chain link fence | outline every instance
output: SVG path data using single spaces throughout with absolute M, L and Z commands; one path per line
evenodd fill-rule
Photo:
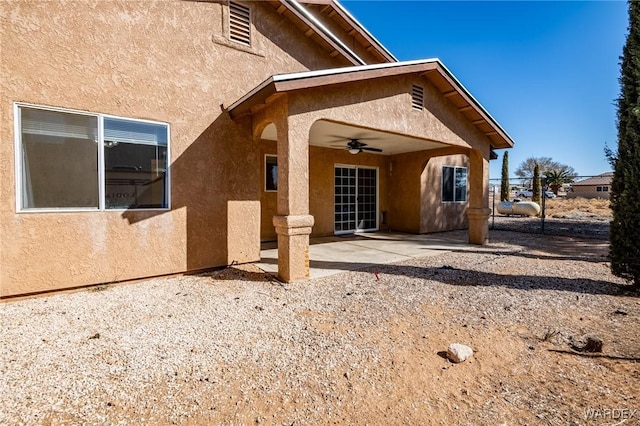
M 493 210 L 489 221 L 490 230 L 504 230 L 518 232 L 574 237 L 584 237 L 608 241 L 609 225 L 612 216 L 609 207 L 610 176 L 605 175 L 576 177 L 573 184 L 567 184 L 557 190 L 557 194 L 543 185 L 543 195 L 539 204 L 540 210 L 538 216 L 530 216 L 518 214 L 503 214 L 499 211 L 509 211 L 508 205 L 500 206 L 500 195 L 501 179 L 490 179 L 489 207 Z M 528 181 L 520 178 L 509 178 L 509 184 L 510 188 L 509 201 L 513 203 L 531 203 L 532 193 Z M 520 212 L 524 209 L 513 209 Z

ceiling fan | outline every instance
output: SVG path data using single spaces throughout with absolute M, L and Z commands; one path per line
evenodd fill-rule
M 360 142 L 358 138 L 351 138 L 347 144 L 345 148 L 352 154 L 357 154 L 364 151 L 377 152 L 382 152 L 383 150 L 379 148 L 370 147 L 365 143 Z

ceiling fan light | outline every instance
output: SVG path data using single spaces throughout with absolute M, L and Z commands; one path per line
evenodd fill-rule
M 347 151 L 351 154 L 355 155 L 361 152 L 361 149 L 357 148 L 351 148 Z

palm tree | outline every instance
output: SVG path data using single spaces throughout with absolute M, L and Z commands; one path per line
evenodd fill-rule
M 554 194 L 558 195 L 558 191 L 565 183 L 574 183 L 573 175 L 569 171 L 565 170 L 549 170 L 544 172 L 546 183 L 553 192 Z

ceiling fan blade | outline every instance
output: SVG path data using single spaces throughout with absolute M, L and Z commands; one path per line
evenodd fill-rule
M 377 140 L 382 139 L 378 137 L 368 136 L 363 136 L 353 135 L 355 136 L 335 135 L 331 134 L 325 136 L 334 139 L 347 141 L 354 140 Z
M 359 149 L 369 151 L 376 152 L 383 152 L 383 150 L 378 148 L 370 147 L 364 147 L 364 146 Z

